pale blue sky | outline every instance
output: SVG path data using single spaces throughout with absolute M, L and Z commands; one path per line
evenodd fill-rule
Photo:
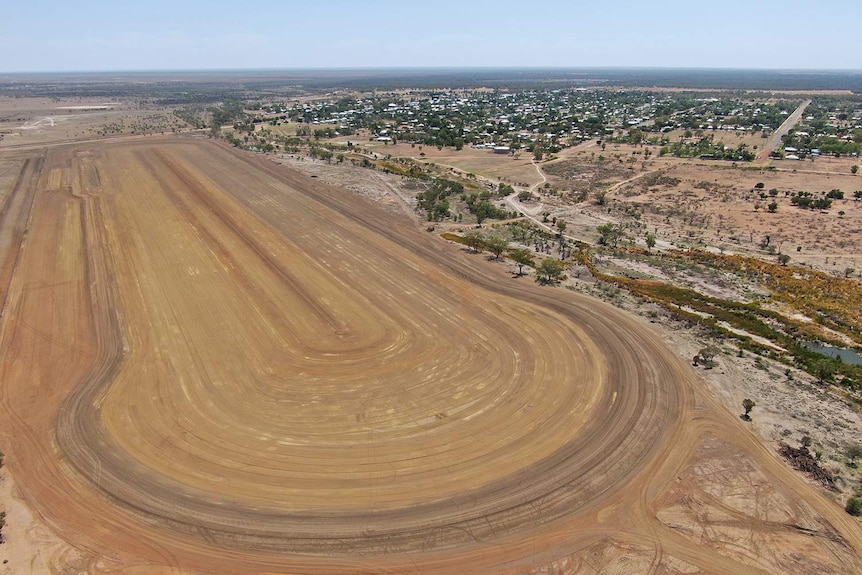
M 245 2 L 218 0 L 153 0 L 130 2 L 119 0 L 20 0 L 0 3 L 0 72 L 341 67 L 507 66 L 566 67 L 692 67 L 862 69 L 862 0 L 816 0 L 622 1 L 608 0 L 585 3 L 573 0 L 507 1 L 430 0 L 421 2 L 319 0 L 312 2 Z

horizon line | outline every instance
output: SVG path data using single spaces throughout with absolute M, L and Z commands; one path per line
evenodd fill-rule
M 532 66 L 510 65 L 465 65 L 405 66 L 322 66 L 300 67 L 234 67 L 220 68 L 216 67 L 186 68 L 151 68 L 129 69 L 32 70 L 0 71 L 0 75 L 6 76 L 17 75 L 51 75 L 122 74 L 185 73 L 231 73 L 254 72 L 375 72 L 398 71 L 567 71 L 709 71 L 744 72 L 817 73 L 829 73 L 862 74 L 862 69 L 842 68 L 805 68 L 710 66 L 701 67 L 691 66 L 637 66 L 615 65 L 593 66 Z

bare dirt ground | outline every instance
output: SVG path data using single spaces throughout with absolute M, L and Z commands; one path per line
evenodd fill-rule
M 449 148 L 438 149 L 432 146 L 414 146 L 404 143 L 393 145 L 385 145 L 369 142 L 360 142 L 361 145 L 381 157 L 388 155 L 395 157 L 405 157 L 442 166 L 454 166 L 466 172 L 487 176 L 513 184 L 523 184 L 527 187 L 542 181 L 531 162 L 532 154 L 525 152 L 514 157 L 509 154 L 496 154 L 491 150 L 466 147 L 459 151 Z
M 616 157 L 629 158 L 632 152 L 642 150 L 631 146 L 608 147 L 604 155 L 620 167 L 627 166 L 632 176 L 616 175 L 593 189 L 607 191 L 604 205 L 597 205 L 595 192 L 581 202 L 572 202 L 573 194 L 548 194 L 539 189 L 539 199 L 522 206 L 531 213 L 549 213 L 568 222 L 567 234 L 594 243 L 598 238 L 596 226 L 608 222 L 620 222 L 625 226 L 628 237 L 643 246 L 646 232 L 655 232 L 659 247 L 696 247 L 754 256 L 774 261 L 778 253 L 790 255 L 792 263 L 840 275 L 848 268 L 862 270 L 862 203 L 853 199 L 854 191 L 862 189 L 862 177 L 851 174 L 851 166 L 859 162 L 857 158 L 820 158 L 813 162 L 778 160 L 769 163 L 774 169 L 718 162 L 652 157 L 633 164 L 620 164 Z M 566 190 L 589 184 L 591 175 L 595 173 L 598 151 L 582 149 L 567 158 L 543 165 L 553 189 Z M 815 197 L 834 189 L 844 191 L 844 200 L 835 200 L 828 211 L 801 209 L 792 205 L 790 195 L 795 192 L 811 192 Z M 769 213 L 768 206 L 773 200 L 778 204 L 775 213 Z M 757 183 L 763 183 L 763 189 L 754 189 Z M 770 245 L 763 245 L 767 235 Z
M 595 227 L 611 221 L 629 224 L 628 236 L 642 245 L 646 231 L 656 232 L 659 247 L 704 247 L 774 260 L 778 253 L 790 254 L 792 262 L 841 276 L 847 268 L 862 270 L 862 203 L 853 199 L 854 192 L 862 189 L 862 175 L 851 174 L 851 166 L 861 163 L 859 158 L 820 157 L 813 161 L 769 160 L 763 165 L 658 157 L 658 148 L 609 143 L 603 149 L 592 141 L 561 151 L 554 159 L 539 162 L 543 177 L 538 174 L 526 151 L 517 159 L 486 150 L 419 148 L 404 144 L 373 148 L 379 157 L 390 154 L 458 168 L 494 181 L 505 181 L 521 189 L 530 189 L 539 197 L 518 207 L 536 217 L 545 213 L 568 221 L 567 234 L 594 244 L 598 236 Z M 803 210 L 792 205 L 790 195 L 795 192 L 811 192 L 816 197 L 835 188 L 844 191 L 844 200 L 835 200 L 830 210 Z M 725 143 L 735 145 L 752 137 L 728 133 Z M 606 191 L 605 205 L 596 205 L 597 192 Z M 779 204 L 774 214 L 767 209 L 772 200 Z M 769 246 L 762 246 L 767 234 L 770 238 Z M 652 151 L 647 159 L 642 155 L 645 149 Z M 757 183 L 763 183 L 763 189 L 753 189 Z M 550 189 L 543 187 L 546 179 Z
M 27 146 L 36 146 L 123 135 L 170 132 L 174 130 L 187 129 L 188 125 L 176 117 L 171 110 L 155 106 L 151 103 L 130 98 L 109 99 L 91 98 L 21 98 L 0 96 L 0 149 Z
M 86 553 L 71 546 L 52 532 L 40 518 L 34 516 L 29 505 L 20 495 L 11 474 L 3 470 L 0 474 L 0 499 L 3 509 L 7 514 L 7 522 L 3 529 L 3 534 L 7 544 L 0 545 L 0 574 L 11 575 L 22 573 L 78 573 L 84 571 L 91 560 Z
M 301 155 L 281 154 L 273 158 L 279 163 L 293 167 L 314 178 L 318 178 L 326 184 L 363 196 L 384 210 L 398 213 L 416 219 L 416 194 L 425 189 L 425 186 L 412 184 L 401 177 L 373 170 L 342 167 L 334 169 L 331 163 Z
M 750 426 L 776 451 L 781 442 L 797 445 L 805 435 L 812 439 L 812 449 L 822 455 L 821 465 L 837 476 L 840 492 L 828 493 L 840 506 L 853 493 L 861 478 L 858 470 L 847 466 L 845 451 L 847 446 L 858 441 L 858 435 L 862 422 L 858 407 L 800 370 L 790 369 L 788 375 L 786 366 L 760 359 L 752 354 L 744 353 L 740 356 L 734 345 L 720 345 L 722 352 L 718 357 L 716 369 L 699 371 L 714 396 L 731 412 L 742 413 L 742 399 L 749 398 L 755 401 L 756 406 Z M 616 303 L 621 307 L 650 319 L 652 328 L 682 360 L 690 360 L 700 349 L 716 343 L 696 328 L 690 328 L 648 305 L 616 299 Z
M 69 547 L 51 553 L 49 572 L 64 572 L 117 573 L 768 573 L 860 573 L 862 534 L 857 522 L 785 464 L 709 393 L 701 378 L 640 320 L 592 298 L 512 278 L 507 268 L 430 237 L 393 201 L 385 211 L 373 195 L 341 190 L 268 160 L 203 139 L 153 139 L 85 144 L 6 156 L 22 166 L 4 205 L 0 241 L 4 303 L 0 328 L 0 437 L 23 504 Z M 10 564 L 14 572 L 41 572 L 42 566 Z M 787 549 L 800 550 L 806 560 L 792 562 Z
M 691 242 L 693 236 L 705 244 L 731 251 L 768 257 L 768 252 L 760 247 L 766 236 L 770 234 L 772 247 L 791 256 L 793 261 L 832 272 L 842 272 L 845 267 L 858 267 L 862 262 L 862 203 L 853 200 L 853 192 L 862 187 L 862 180 L 850 173 L 851 160 L 821 159 L 793 170 L 786 167 L 783 161 L 781 171 L 744 171 L 730 167 L 692 163 L 672 166 L 662 172 L 663 176 L 680 180 L 675 185 L 659 184 L 648 188 L 643 182 L 623 187 L 614 193 L 614 198 L 622 204 L 637 203 L 644 206 L 645 216 L 667 241 L 681 243 Z M 844 192 L 844 200 L 834 200 L 829 211 L 805 210 L 792 205 L 788 192 L 808 191 L 816 194 L 838 188 Z M 767 205 L 774 200 L 778 205 L 776 213 L 769 213 Z M 758 183 L 763 183 L 764 199 L 754 187 Z M 804 167 L 818 171 L 799 171 Z M 774 198 L 768 191 L 778 190 Z
M 723 142 L 727 147 L 736 148 L 741 144 L 745 144 L 755 151 L 763 150 L 769 142 L 769 138 L 763 138 L 760 132 L 755 134 L 748 131 L 724 130 L 704 130 L 700 132 L 705 136 L 712 136 L 716 143 Z M 665 133 L 665 137 L 671 142 L 675 142 L 685 137 L 686 129 L 676 129 Z M 693 139 L 697 139 L 696 135 Z

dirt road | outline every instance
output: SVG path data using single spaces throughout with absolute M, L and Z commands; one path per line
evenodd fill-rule
M 4 244 L 3 261 L 15 261 L 0 329 L 0 409 L 6 458 L 26 500 L 55 532 L 91 557 L 90 572 L 438 573 L 522 573 L 575 562 L 597 545 L 643 555 L 667 573 L 684 564 L 708 573 L 763 573 L 782 563 L 687 537 L 685 530 L 657 515 L 692 494 L 676 484 L 711 457 L 702 454 L 707 437 L 763 475 L 786 516 L 776 526 L 775 513 L 741 512 L 736 523 L 759 532 L 758 546 L 798 549 L 794 521 L 815 532 L 797 535 L 819 562 L 858 561 L 862 539 L 852 520 L 761 447 L 737 420 L 705 395 L 700 381 L 640 321 L 586 297 L 513 279 L 501 267 L 433 239 L 412 221 L 272 163 L 205 140 L 165 138 L 53 149 L 25 164 L 16 194 L 27 232 Z
M 534 191 L 540 186 L 547 182 L 547 179 L 539 166 L 536 162 L 535 159 L 531 159 L 531 162 L 535 169 L 540 179 L 539 181 L 532 185 L 529 189 L 530 193 Z
M 811 100 L 806 100 L 791 114 L 787 118 L 769 138 L 758 155 L 757 162 L 763 162 L 768 161 L 772 152 L 781 144 L 781 138 L 785 135 L 798 123 L 807 107 L 811 104 Z

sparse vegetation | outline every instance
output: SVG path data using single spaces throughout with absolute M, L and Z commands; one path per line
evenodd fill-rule
M 744 409 L 744 414 L 743 412 L 742 418 L 747 421 L 751 420 L 750 414 L 752 410 L 756 405 L 754 401 L 748 398 L 743 400 L 742 405 Z
M 660 151 L 660 155 L 672 155 L 676 157 L 750 162 L 755 159 L 756 155 L 746 144 L 741 144 L 735 148 L 730 148 L 721 141 L 715 142 L 713 136 L 709 135 L 696 141 L 685 141 L 677 142 L 663 146 Z
M 856 460 L 862 457 L 862 444 L 856 443 L 849 445 L 845 452 L 848 459 L 848 464 L 852 467 L 856 467 L 857 463 Z
M 450 216 L 450 205 L 449 198 L 454 195 L 463 194 L 464 190 L 463 184 L 449 180 L 439 178 L 435 178 L 428 189 L 416 196 L 418 202 L 419 208 L 425 211 L 428 221 L 440 221 Z
M 794 468 L 809 474 L 826 488 L 830 490 L 836 490 L 835 483 L 835 478 L 833 474 L 820 466 L 819 462 L 817 457 L 809 451 L 808 446 L 803 444 L 798 449 L 785 444 L 781 444 L 779 450 L 779 454 L 789 461 Z
M 712 369 L 716 366 L 715 358 L 717 351 L 714 347 L 709 347 L 705 348 L 702 348 L 693 358 L 692 362 L 694 366 L 702 366 L 706 369 Z
M 807 325 L 772 310 L 763 309 L 755 303 L 740 303 L 707 296 L 696 291 L 660 282 L 601 273 L 585 251 L 579 251 L 578 258 L 597 279 L 614 283 L 639 296 L 662 305 L 676 316 L 711 330 L 717 338 L 735 338 L 741 347 L 776 360 L 794 364 L 825 382 L 836 383 L 854 391 L 858 389 L 862 380 L 862 367 L 845 363 L 812 351 L 802 344 L 805 339 L 824 339 L 815 325 Z M 774 296 L 818 318 L 819 323 L 855 337 L 862 341 L 862 325 L 851 301 L 858 301 L 843 295 L 837 297 L 836 288 L 854 293 L 862 289 L 856 282 L 807 270 L 803 279 L 793 268 L 737 256 L 726 256 L 699 251 L 665 253 L 663 257 L 704 263 L 722 269 L 736 270 L 751 276 L 762 270 L 763 276 L 757 276 L 774 290 Z M 787 354 L 778 353 L 775 348 L 755 341 L 751 336 L 763 338 L 787 350 Z M 685 310 L 682 306 L 692 309 L 695 313 Z M 722 324 L 727 324 L 734 329 L 729 329 Z

